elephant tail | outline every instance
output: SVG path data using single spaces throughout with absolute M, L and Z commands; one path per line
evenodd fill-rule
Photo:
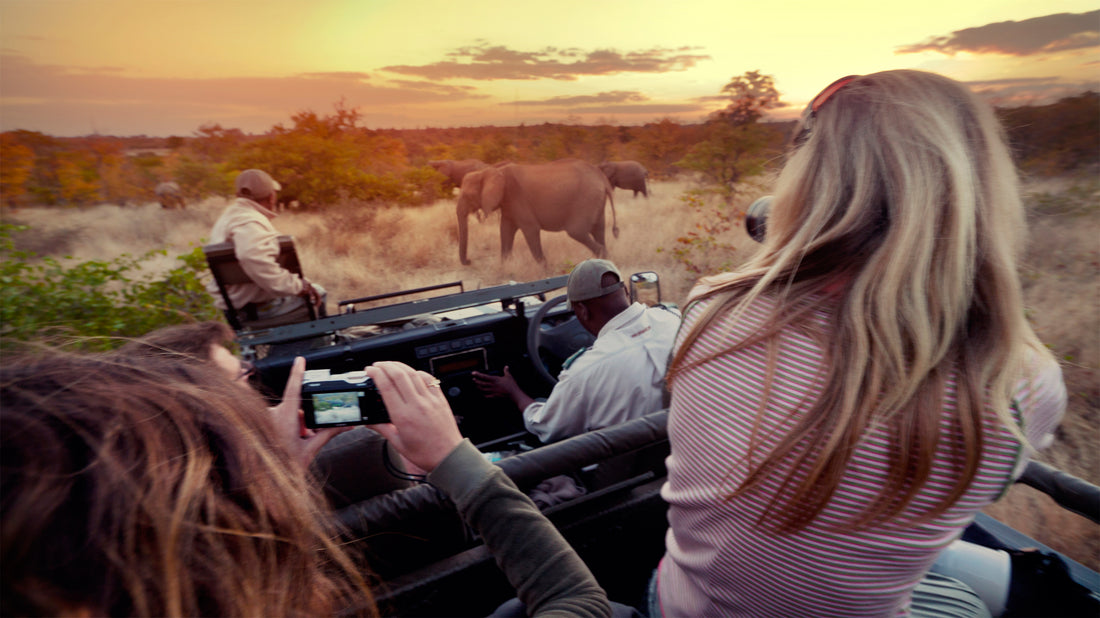
M 612 188 L 608 182 L 606 193 L 606 197 L 610 202 L 613 219 L 612 233 L 615 238 L 619 238 L 619 230 L 617 226 L 617 221 L 614 202 L 613 195 L 613 186 Z

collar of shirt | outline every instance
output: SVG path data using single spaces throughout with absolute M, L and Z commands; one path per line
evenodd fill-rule
M 610 332 L 626 328 L 630 323 L 639 319 L 646 312 L 646 305 L 636 302 L 607 322 L 601 329 L 597 335 L 597 339 Z
M 250 207 L 261 213 L 269 219 L 275 218 L 278 214 L 250 199 L 238 196 L 236 199 L 238 205 Z

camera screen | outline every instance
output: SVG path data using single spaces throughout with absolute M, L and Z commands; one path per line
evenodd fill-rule
M 364 395 L 363 391 L 354 391 L 350 392 L 316 393 L 312 395 L 315 422 L 319 425 L 330 425 L 357 421 L 361 418 L 359 402 L 359 398 Z
M 336 427 L 353 425 L 386 423 L 390 420 L 386 409 L 377 390 L 373 388 L 361 388 L 350 390 L 331 388 L 311 389 L 307 385 L 303 400 L 303 409 L 306 427 L 311 428 Z

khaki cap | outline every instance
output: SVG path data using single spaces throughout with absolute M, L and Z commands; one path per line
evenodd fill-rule
M 622 277 L 618 269 L 612 262 L 602 259 L 589 259 L 577 265 L 569 275 L 567 286 L 567 297 L 569 302 L 579 302 L 605 296 L 623 287 Z M 620 280 L 612 285 L 604 287 L 601 280 L 605 273 L 612 273 Z
M 237 176 L 235 185 L 237 194 L 250 199 L 265 199 L 274 192 L 281 190 L 281 185 L 270 176 L 267 172 L 257 169 L 246 169 Z

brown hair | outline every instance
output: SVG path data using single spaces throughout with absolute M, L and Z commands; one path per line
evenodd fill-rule
M 823 395 L 752 471 L 733 495 L 759 488 L 769 475 L 784 474 L 784 494 L 775 498 L 766 515 L 786 532 L 804 528 L 822 511 L 839 485 L 858 441 L 875 424 L 889 427 L 896 443 L 886 481 L 850 527 L 857 528 L 894 517 L 906 509 L 929 478 L 936 446 L 947 439 L 939 429 L 946 377 L 957 374 L 958 388 L 950 457 L 957 479 L 945 498 L 925 509 L 921 520 L 942 513 L 959 499 L 977 474 L 989 421 L 998 421 L 1023 439 L 1009 412 L 1010 398 L 1030 354 L 1048 355 L 1026 321 L 1016 266 L 1025 231 L 1017 177 L 1000 127 L 989 106 L 957 82 L 938 75 L 916 71 L 889 71 L 856 78 L 837 90 L 819 110 L 779 176 L 763 249 L 737 272 L 703 281 L 709 305 L 684 338 L 670 363 L 669 378 L 675 395 L 677 375 L 726 351 L 687 360 L 701 333 L 738 317 L 759 297 L 772 298 L 776 307 L 767 326 L 748 341 L 738 342 L 733 351 L 766 340 L 773 360 L 778 354 L 778 331 L 791 325 L 808 326 L 823 295 L 834 299 L 837 307 L 825 339 Z M 766 388 L 761 407 L 769 405 Z
M 125 354 L 81 355 L 45 349 L 32 356 L 6 359 L 0 373 L 0 542 L 3 576 L 0 615 L 51 615 L 86 610 L 95 615 L 237 615 L 242 616 L 329 615 L 349 607 L 374 612 L 369 590 L 355 561 L 334 541 L 338 533 L 322 498 L 303 470 L 278 443 L 262 399 L 248 389 L 239 388 L 214 366 L 155 356 L 135 358 Z
M 193 356 L 205 361 L 210 359 L 210 345 L 231 346 L 235 341 L 235 333 L 226 323 L 214 321 L 200 322 L 163 327 L 128 342 L 120 348 L 120 352 L 145 356 L 154 355 L 173 355 L 180 354 Z

